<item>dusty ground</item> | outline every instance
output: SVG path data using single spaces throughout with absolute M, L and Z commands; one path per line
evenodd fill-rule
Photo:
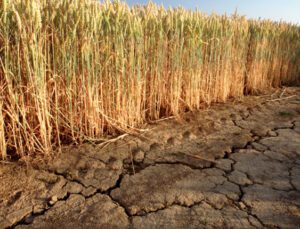
M 1 163 L 0 172 L 0 228 L 123 228 L 300 228 L 300 89 L 290 88 L 264 97 L 248 97 L 240 101 L 231 102 L 214 106 L 207 110 L 186 114 L 183 121 L 168 120 L 149 126 L 152 130 L 145 133 L 142 139 L 128 136 L 108 145 L 85 145 L 78 147 L 68 148 L 55 160 L 33 166 L 26 166 L 21 163 Z

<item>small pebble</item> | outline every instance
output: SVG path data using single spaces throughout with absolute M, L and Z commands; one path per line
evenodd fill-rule
M 50 205 L 54 205 L 58 200 L 58 197 L 56 196 L 52 196 L 50 202 L 49 203 Z

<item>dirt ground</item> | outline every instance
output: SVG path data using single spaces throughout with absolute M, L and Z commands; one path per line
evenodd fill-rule
M 131 228 L 183 228 L 300 228 L 300 88 L 288 88 L 258 97 L 252 96 L 226 103 L 214 105 L 205 110 L 187 113 L 182 120 L 171 119 L 146 126 L 150 130 L 142 133 L 141 137 L 126 136 L 106 145 L 88 144 L 79 146 L 65 147 L 62 154 L 50 161 L 36 163 L 29 165 L 21 161 L 12 163 L 8 162 L 0 162 L 0 228 Z

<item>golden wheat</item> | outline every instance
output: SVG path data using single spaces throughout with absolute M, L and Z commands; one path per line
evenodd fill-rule
M 202 103 L 207 103 L 224 101 L 229 97 L 241 96 L 246 93 L 257 93 L 282 84 L 299 82 L 300 64 L 300 28 L 295 25 L 279 22 L 248 20 L 235 14 L 231 16 L 205 15 L 198 11 L 192 11 L 181 8 L 167 10 L 154 4 L 150 4 L 145 7 L 135 7 L 131 8 L 124 3 L 108 1 L 102 4 L 91 0 L 2 0 L 0 12 L 0 148 L 2 157 L 15 154 L 20 156 L 35 153 L 48 153 L 63 143 L 97 139 L 108 133 L 113 134 L 136 127 L 145 122 L 172 115 L 179 115 L 186 110 L 199 109 Z

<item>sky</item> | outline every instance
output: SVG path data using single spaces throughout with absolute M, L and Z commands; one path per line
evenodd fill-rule
M 226 13 L 231 15 L 237 9 L 238 14 L 244 15 L 248 18 L 260 18 L 269 19 L 277 21 L 282 20 L 296 24 L 300 24 L 300 0 L 151 0 L 160 5 L 162 4 L 166 7 L 172 7 L 181 6 L 186 8 L 193 9 L 197 8 L 201 11 L 205 12 L 209 14 L 213 12 L 215 13 L 222 14 Z M 146 4 L 149 0 L 125 0 L 129 5 L 140 4 Z

